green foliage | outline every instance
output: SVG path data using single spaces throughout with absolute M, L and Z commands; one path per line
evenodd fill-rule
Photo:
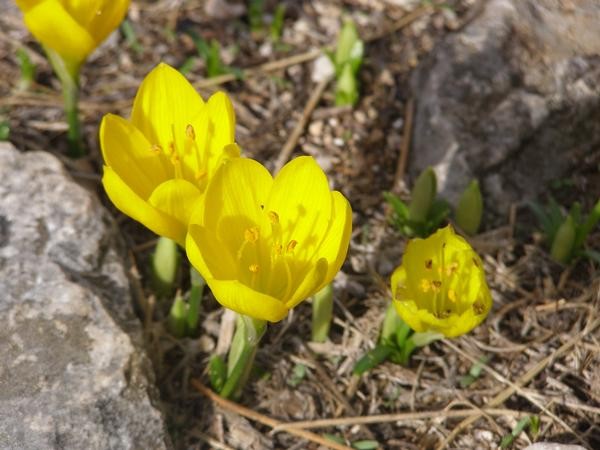
M 426 346 L 442 337 L 440 333 L 430 332 L 414 333 L 412 329 L 398 316 L 393 305 L 389 304 L 382 325 L 382 329 L 378 344 L 359 359 L 353 369 L 353 374 L 359 376 L 372 369 L 387 360 L 389 360 L 397 364 L 408 365 L 411 355 L 417 348 Z
M 431 168 L 427 168 L 418 178 L 411 194 L 411 203 L 408 205 L 395 195 L 388 192 L 383 193 L 384 198 L 392 208 L 392 214 L 390 218 L 392 225 L 401 233 L 407 237 L 420 237 L 425 238 L 437 230 L 450 213 L 450 208 L 447 202 L 439 198 L 436 198 L 437 192 L 436 188 L 437 184 L 435 174 Z
M 480 376 L 482 372 L 484 366 L 491 358 L 485 355 L 484 357 L 480 358 L 478 362 L 472 365 L 470 369 L 468 374 L 461 377 L 459 381 L 462 388 L 466 388 L 476 381 Z
M 36 68 L 26 51 L 22 48 L 19 48 L 16 53 L 17 59 L 19 63 L 20 70 L 21 76 L 19 83 L 19 90 L 25 91 L 29 89 L 35 78 L 35 74 Z
M 362 65 L 364 53 L 364 44 L 358 34 L 355 24 L 350 18 L 345 19 L 339 35 L 335 51 L 327 53 L 334 66 L 336 79 L 335 97 L 337 106 L 355 105 L 359 97 L 359 85 L 357 77 L 359 68 Z
M 223 388 L 227 378 L 227 366 L 222 358 L 218 355 L 213 355 L 210 360 L 209 365 L 209 374 L 211 386 L 215 392 L 220 392 Z
M 156 245 L 155 250 L 151 258 L 152 276 L 153 274 L 152 282 L 155 291 L 159 297 L 168 297 L 172 294 L 176 280 L 181 258 L 177 244 L 172 240 L 164 237 L 160 237 Z
M 270 38 L 274 43 L 278 43 L 281 38 L 283 30 L 286 9 L 285 4 L 281 3 L 276 7 L 270 27 Z
M 143 52 L 143 48 L 140 43 L 138 39 L 132 24 L 127 18 L 121 24 L 121 30 L 125 38 L 127 44 L 137 55 L 141 55 Z
M 600 263 L 600 255 L 596 251 L 583 248 L 587 237 L 597 224 L 600 219 L 600 199 L 595 205 L 587 217 L 582 212 L 581 205 L 577 202 L 573 203 L 568 213 L 563 213 L 561 208 L 554 199 L 551 197 L 547 205 L 532 202 L 528 204 L 540 224 L 543 233 L 553 259 L 559 263 L 570 264 L 575 258 L 583 256 L 594 260 Z
M 220 45 L 218 41 L 214 39 L 207 41 L 205 40 L 193 30 L 187 30 L 186 32 L 192 39 L 196 47 L 197 55 L 204 61 L 206 74 L 207 78 L 211 78 L 226 74 L 233 74 L 239 79 L 243 78 L 243 73 L 240 69 L 227 66 L 222 62 Z M 179 69 L 183 74 L 187 73 L 194 67 L 195 57 L 187 58 Z
M 251 32 L 256 33 L 262 33 L 263 29 L 264 2 L 265 0 L 250 0 L 248 6 L 248 18 Z
M 374 440 L 358 440 L 351 443 L 351 448 L 358 450 L 374 450 L 380 448 L 380 444 Z M 346 441 L 340 436 L 328 433 L 324 433 L 323 435 L 326 439 L 341 445 L 347 445 Z
M 307 373 L 307 366 L 298 363 L 293 367 L 291 376 L 287 380 L 287 384 L 291 387 L 297 387 L 302 381 L 305 377 Z
M 512 445 L 514 441 L 524 429 L 528 427 L 530 434 L 534 437 L 538 434 L 539 430 L 540 421 L 538 416 L 527 416 L 519 421 L 511 432 L 510 434 L 504 436 L 500 444 L 500 449 L 507 449 Z
M 473 179 L 471 182 L 462 194 L 456 207 L 455 216 L 456 222 L 459 228 L 469 235 L 474 235 L 478 232 L 481 222 L 483 211 L 483 200 L 478 181 Z
M 317 342 L 325 342 L 328 337 L 332 318 L 333 306 L 333 287 L 331 282 L 313 296 L 312 303 L 312 341 Z
M 6 141 L 9 139 L 10 133 L 10 126 L 8 122 L 4 120 L 0 120 L 0 141 Z

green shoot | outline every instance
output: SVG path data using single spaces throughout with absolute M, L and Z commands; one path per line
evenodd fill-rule
M 556 261 L 563 264 L 569 264 L 576 258 L 583 256 L 600 262 L 597 252 L 585 248 L 585 242 L 588 235 L 593 230 L 600 220 L 600 201 L 597 202 L 587 217 L 582 213 L 580 204 L 576 202 L 572 205 L 568 213 L 564 213 L 554 199 L 550 198 L 548 205 L 544 206 L 533 202 L 528 204 L 540 224 L 552 258 Z
M 488 363 L 491 358 L 487 356 L 483 356 L 485 357 L 480 358 L 478 362 L 472 365 L 467 375 L 462 376 L 459 381 L 462 388 L 466 388 L 475 382 L 480 376 L 483 370 L 484 365 Z
M 157 243 L 151 259 L 152 271 L 152 278 L 154 289 L 159 297 L 169 297 L 173 291 L 175 285 L 181 258 L 177 244 L 172 240 L 164 237 L 160 237 Z
M 411 194 L 411 201 L 408 205 L 395 195 L 386 191 L 383 195 L 385 199 L 391 207 L 392 213 L 390 217 L 391 224 L 402 234 L 407 237 L 420 237 L 424 238 L 428 236 L 438 229 L 450 213 L 450 208 L 447 202 L 437 197 L 437 184 L 435 174 L 431 168 L 428 168 L 422 172 L 416 181 Z
M 478 181 L 473 179 L 460 197 L 455 213 L 456 223 L 460 229 L 469 235 L 473 236 L 478 232 L 481 222 L 483 210 L 483 200 Z
M 300 384 L 305 377 L 307 373 L 307 366 L 298 363 L 293 367 L 291 376 L 287 380 L 287 384 L 291 387 L 295 388 Z
M 426 346 L 433 342 L 442 338 L 441 334 L 433 332 L 429 332 L 415 333 L 397 314 L 393 304 L 389 304 L 382 325 L 382 330 L 378 344 L 359 359 L 353 369 L 353 374 L 359 376 L 372 369 L 387 360 L 406 366 L 408 365 L 413 352 L 418 348 Z
M 516 438 L 528 427 L 530 432 L 534 436 L 538 434 L 540 421 L 538 416 L 529 416 L 520 420 L 513 429 L 510 434 L 504 436 L 501 441 L 500 446 L 501 449 L 506 449 L 510 447 L 513 443 Z
M 19 48 L 16 53 L 19 64 L 21 76 L 19 83 L 18 90 L 25 91 L 29 89 L 35 78 L 35 74 L 36 68 L 26 51 L 23 48 Z
M 10 133 L 10 126 L 7 120 L 0 120 L 0 141 L 6 141 L 9 139 Z
M 143 49 L 136 35 L 135 31 L 131 22 L 127 19 L 124 19 L 121 25 L 121 30 L 125 38 L 127 44 L 138 56 L 143 53 Z
M 187 30 L 186 32 L 192 39 L 196 47 L 198 56 L 202 58 L 205 64 L 206 75 L 208 78 L 212 78 L 229 73 L 233 74 L 240 80 L 243 76 L 242 70 L 226 66 L 221 59 L 221 50 L 219 42 L 213 39 L 209 42 L 205 40 L 193 30 Z M 193 60 L 189 57 L 182 66 L 182 70 L 189 71 L 193 68 Z
M 285 4 L 281 3 L 276 6 L 272 22 L 269 29 L 271 41 L 274 43 L 278 43 L 281 38 L 283 30 L 286 9 Z
M 248 7 L 248 18 L 251 32 L 257 34 L 261 34 L 263 30 L 264 0 L 250 0 Z
M 359 68 L 362 65 L 364 53 L 364 43 L 359 36 L 354 22 L 349 18 L 345 20 L 339 35 L 335 52 L 328 54 L 335 68 L 336 81 L 335 96 L 337 106 L 355 105 L 359 97 L 359 85 L 357 76 Z

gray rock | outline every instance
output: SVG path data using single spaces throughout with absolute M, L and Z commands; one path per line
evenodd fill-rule
M 554 443 L 543 442 L 539 442 L 528 446 L 522 450 L 587 450 L 583 447 L 578 445 L 569 445 Z
M 411 165 L 414 176 L 430 164 L 437 172 L 441 194 L 455 202 L 472 177 L 478 177 L 481 181 L 487 208 L 503 215 L 511 203 L 534 197 L 545 189 L 548 181 L 562 177 L 600 142 L 600 26 L 600 3 L 596 0 L 580 0 L 569 10 L 561 0 L 489 0 L 485 5 L 481 14 L 457 34 L 451 35 L 433 50 L 429 57 L 417 70 L 412 78 L 413 94 L 417 100 Z
M 55 157 L 43 152 L 20 153 L 7 144 L 0 143 L 0 315 L 2 322 L 0 333 L 0 447 L 4 450 L 33 449 L 158 449 L 170 448 L 161 413 L 158 409 L 151 365 L 142 348 L 141 327 L 132 309 L 130 291 L 116 229 L 108 214 L 95 197 L 71 180 Z

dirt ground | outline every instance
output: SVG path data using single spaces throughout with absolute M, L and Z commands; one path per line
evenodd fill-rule
M 409 368 L 387 362 L 359 378 L 352 375 L 353 363 L 376 344 L 383 314 L 390 298 L 389 274 L 400 261 L 406 240 L 391 228 L 382 192 L 394 189 L 406 197 L 410 168 L 397 168 L 410 133 L 409 75 L 436 43 L 478 15 L 479 0 L 449 0 L 443 8 L 426 7 L 418 1 L 321 0 L 288 2 L 281 41 L 275 46 L 266 34 L 250 33 L 247 13 L 219 19 L 206 14 L 204 2 L 178 0 L 134 1 L 127 18 L 135 31 L 137 46 L 127 42 L 122 33 L 115 33 L 90 59 L 82 71 L 81 111 L 89 157 L 76 161 L 68 160 L 59 86 L 41 50 L 23 26 L 17 9 L 8 5 L 0 18 L 0 121 L 10 125 L 10 139 L 20 151 L 47 150 L 62 158 L 75 179 L 97 191 L 116 217 L 130 251 L 132 269 L 140 274 L 137 292 L 140 301 L 153 307 L 141 312 L 174 448 L 317 449 L 319 444 L 285 431 L 272 432 L 272 419 L 282 422 L 339 419 L 336 425 L 305 424 L 306 430 L 339 437 L 348 447 L 389 449 L 468 448 L 495 448 L 524 416 L 540 417 L 539 433 L 520 433 L 512 447 L 521 448 L 532 441 L 554 441 L 600 448 L 600 323 L 598 315 L 600 281 L 597 264 L 583 259 L 567 269 L 550 260 L 530 213 L 518 207 L 501 223 L 484 223 L 483 232 L 471 241 L 484 260 L 495 304 L 485 323 L 464 337 L 436 342 L 415 353 Z M 108 203 L 100 183 L 102 166 L 97 137 L 99 121 L 106 112 L 128 116 L 135 93 L 143 77 L 161 60 L 178 67 L 197 54 L 189 30 L 220 42 L 224 63 L 245 70 L 244 79 L 206 78 L 203 60 L 195 57 L 187 76 L 204 97 L 221 88 L 233 98 L 238 123 L 237 139 L 245 154 L 273 168 L 286 145 L 296 154 L 313 155 L 338 189 L 350 200 L 355 215 L 350 253 L 336 282 L 334 321 L 328 343 L 310 344 L 310 303 L 304 302 L 280 323 L 270 326 L 257 354 L 255 375 L 239 402 L 258 414 L 247 418 L 245 410 L 209 398 L 190 384 L 192 378 L 208 386 L 207 362 L 219 339 L 223 311 L 207 291 L 199 336 L 179 341 L 169 336 L 164 327 L 169 303 L 155 301 L 148 283 L 148 258 L 156 238 L 140 225 L 121 215 Z M 365 60 L 360 73 L 361 97 L 355 108 L 335 107 L 332 85 L 320 92 L 312 78 L 317 49 L 334 45 L 343 12 L 353 17 L 366 44 Z M 24 47 L 36 67 L 35 84 L 25 91 L 18 90 L 20 72 L 15 50 Z M 479 359 L 486 358 L 482 374 L 466 388 L 459 381 Z M 267 24 L 278 2 L 265 1 L 265 19 Z M 290 140 L 299 122 L 306 121 L 298 139 Z M 600 236 L 596 230 L 587 242 L 597 248 Z M 183 267 L 181 279 L 182 290 L 190 286 Z M 589 206 L 597 198 L 576 198 Z M 572 178 L 587 177 L 588 173 L 574 173 Z M 383 415 L 365 424 L 369 416 Z

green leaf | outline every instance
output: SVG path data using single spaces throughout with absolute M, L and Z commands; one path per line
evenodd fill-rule
M 358 361 L 354 367 L 353 374 L 359 376 L 372 369 L 380 364 L 385 361 L 388 357 L 394 350 L 391 346 L 382 344 L 378 344 L 377 346 L 368 352 L 362 357 Z
M 341 437 L 340 436 L 327 433 L 324 433 L 323 436 L 326 439 L 339 444 L 344 445 L 346 444 L 345 440 Z
M 485 356 L 480 358 L 478 362 L 472 365 L 470 369 L 468 374 L 460 378 L 460 384 L 463 389 L 469 386 L 478 379 L 482 372 L 484 365 L 491 359 L 489 356 Z
M 443 339 L 444 335 L 440 333 L 432 331 L 427 331 L 425 332 L 417 332 L 413 334 L 410 338 L 416 347 L 423 347 L 428 345 L 433 342 L 438 340 Z
M 298 386 L 305 377 L 307 373 L 307 366 L 298 363 L 293 367 L 291 376 L 287 380 L 287 384 L 292 387 Z
M 186 332 L 186 326 L 187 306 L 183 299 L 178 295 L 177 295 L 170 309 L 167 321 L 167 327 L 170 333 L 177 338 L 181 338 L 185 336 Z
M 520 420 L 517 424 L 513 429 L 510 434 L 504 436 L 500 444 L 500 449 L 505 449 L 512 445 L 514 441 L 518 436 L 526 427 L 530 425 L 531 421 L 531 417 L 528 416 Z
M 209 373 L 211 385 L 214 391 L 219 392 L 221 391 L 226 381 L 227 375 L 227 367 L 223 359 L 218 355 L 213 355 L 210 360 L 209 365 Z
M 178 245 L 172 240 L 164 237 L 160 237 L 157 242 L 154 252 L 151 259 L 152 272 L 153 276 L 153 283 L 156 293 L 160 296 L 169 297 L 173 291 L 181 258 L 179 252 Z
M 466 189 L 462 193 L 455 211 L 456 224 L 466 233 L 471 236 L 477 234 L 480 226 L 483 212 L 483 200 L 478 181 L 473 179 Z
M 143 53 L 143 49 L 137 38 L 135 31 L 132 24 L 128 19 L 124 19 L 121 25 L 121 30 L 129 47 L 131 48 L 139 55 Z
M 10 127 L 8 122 L 6 121 L 0 121 L 0 141 L 7 141 L 10 135 Z
M 272 42 L 277 43 L 280 39 L 282 34 L 285 16 L 286 9 L 286 5 L 283 3 L 279 3 L 276 8 L 274 13 L 273 20 L 270 26 L 270 35 Z
M 411 194 L 411 201 L 409 207 L 409 216 L 410 220 L 419 223 L 424 223 L 430 214 L 430 210 L 436 197 L 437 189 L 437 181 L 435 173 L 431 167 L 427 167 L 419 176 L 415 182 Z
M 356 441 L 352 442 L 351 447 L 357 450 L 374 450 L 378 448 L 379 448 L 379 444 L 377 441 L 373 440 L 359 440 L 361 441 Z

